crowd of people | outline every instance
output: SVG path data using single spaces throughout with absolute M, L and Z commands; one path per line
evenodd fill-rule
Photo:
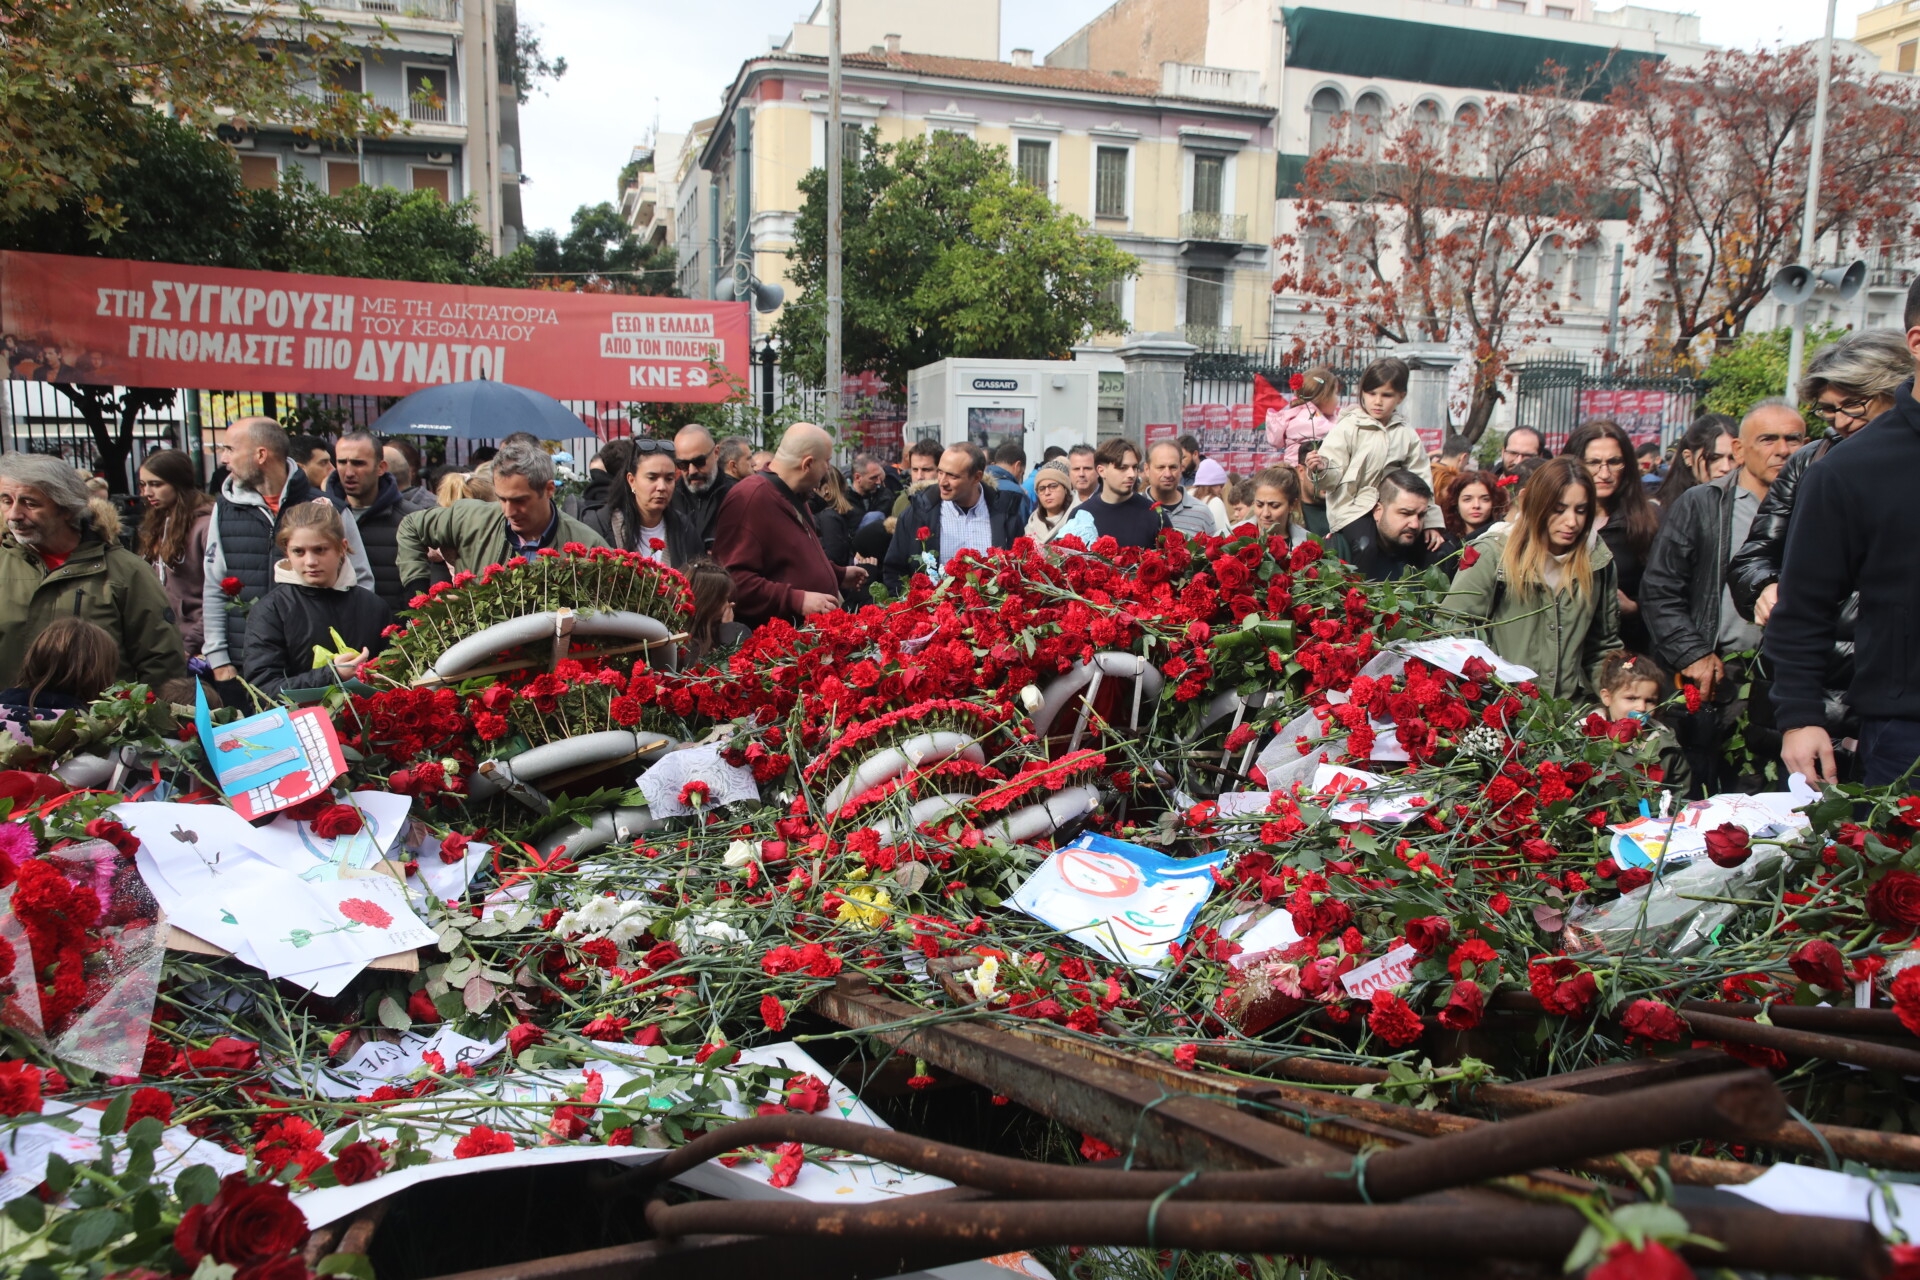
M 1794 400 L 1762 399 L 1738 418 L 1703 413 L 1667 453 L 1604 419 L 1580 424 L 1551 457 L 1540 431 L 1516 426 L 1477 462 L 1469 442 L 1449 436 L 1433 457 L 1404 413 L 1410 368 L 1396 357 L 1377 359 L 1348 390 L 1330 369 L 1307 369 L 1265 429 L 1287 464 L 1235 477 L 1187 435 L 1140 447 L 1122 438 L 1049 450 L 1031 469 L 1022 445 L 913 440 L 896 463 L 862 452 L 836 466 L 832 435 L 811 423 L 790 427 L 771 449 L 688 425 L 671 437 L 613 440 L 592 460 L 583 492 L 561 494 L 551 453 L 534 437 L 516 433 L 458 466 L 427 468 L 412 442 L 352 430 L 329 442 L 256 416 L 220 432 L 218 482 L 208 491 L 187 454 L 160 448 L 140 461 L 138 526 L 126 531 L 101 482 L 50 456 L 0 455 L 0 714 L 15 722 L 59 714 L 119 680 L 190 698 L 189 663 L 221 700 L 300 695 L 359 675 L 396 617 L 433 584 L 544 548 L 614 545 L 683 571 L 694 588 L 693 654 L 711 654 L 764 623 L 866 604 L 880 583 L 894 596 L 962 553 L 1069 537 L 1143 549 L 1167 534 L 1216 537 L 1249 525 L 1274 548 L 1317 541 L 1371 582 L 1442 573 L 1449 582 L 1435 625 L 1481 636 L 1502 657 L 1535 670 L 1542 691 L 1639 718 L 1660 705 L 1673 774 L 1704 792 L 1749 786 L 1770 755 L 1814 779 L 1894 780 L 1920 759 L 1920 578 L 1909 562 L 1911 512 L 1898 489 L 1920 446 L 1913 380 L 1920 357 L 1920 285 L 1908 298 L 1905 331 L 1856 332 L 1813 355 Z M 1802 406 L 1827 428 L 1811 442 Z M 1739 725 L 1747 751 L 1726 750 Z

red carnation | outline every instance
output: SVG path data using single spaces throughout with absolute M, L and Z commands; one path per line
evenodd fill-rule
M 804 1164 L 803 1148 L 797 1143 L 785 1143 L 776 1148 L 778 1155 L 769 1184 L 777 1189 L 792 1186 Z
M 1424 1029 L 1421 1019 L 1403 999 L 1389 991 L 1381 990 L 1373 994 L 1367 1022 L 1372 1031 L 1394 1047 L 1403 1047 L 1419 1039 Z
M 760 1013 L 764 1023 L 769 1031 L 776 1032 L 783 1030 L 786 1024 L 786 1013 L 779 999 L 769 992 L 763 996 L 760 1006 Z
M 221 579 L 220 586 L 221 591 L 228 597 L 235 597 L 239 595 L 245 586 L 241 578 L 234 576 L 228 576 Z
M 1698 686 L 1690 684 L 1685 687 L 1683 692 L 1686 708 L 1689 714 L 1698 714 L 1703 704 L 1703 696 Z
M 343 917 L 356 923 L 380 929 L 389 928 L 393 923 L 393 917 L 384 907 L 370 900 L 357 898 L 347 898 L 340 903 L 338 910 Z
M 1304 385 L 1304 376 L 1300 373 L 1293 373 L 1289 379 L 1289 390 L 1295 393 L 1300 392 Z
M 1831 941 L 1816 939 L 1803 944 L 1790 958 L 1789 963 L 1795 975 L 1808 984 L 1834 990 L 1843 990 L 1848 986 L 1844 958 L 1839 950 Z
M 1882 924 L 1909 929 L 1920 927 L 1920 875 L 1896 867 L 1889 871 L 1871 886 L 1867 892 L 1865 902 L 1869 917 Z
M 1895 976 L 1890 988 L 1896 1014 L 1910 1033 L 1920 1036 L 1920 967 L 1908 967 Z
M 1463 980 L 1455 983 L 1447 1004 L 1439 1013 L 1438 1019 L 1443 1026 L 1456 1031 L 1470 1030 L 1480 1024 L 1484 1011 L 1484 996 L 1478 984 L 1470 980 Z
M 688 782 L 681 789 L 678 795 L 678 801 L 682 806 L 691 807 L 702 806 L 707 802 L 711 792 L 709 784 L 702 780 L 696 779 Z
M 414 1024 L 434 1024 L 443 1020 L 429 993 L 424 988 L 410 995 L 406 1010 Z
M 341 1149 L 336 1156 L 332 1167 L 337 1181 L 342 1185 L 353 1185 L 370 1180 L 384 1172 L 385 1159 L 378 1149 L 370 1143 L 362 1141 L 352 1143 Z
M 466 1159 L 510 1152 L 516 1149 L 516 1143 L 511 1135 L 498 1132 L 485 1125 L 477 1125 L 455 1145 L 454 1153 L 455 1159 Z
M 25 1061 L 0 1062 L 0 1114 L 15 1115 L 41 1112 L 43 1103 L 42 1092 L 42 1075 L 38 1068 Z
M 1746 830 L 1733 823 L 1726 823 L 1703 834 L 1708 856 L 1716 865 L 1729 868 L 1738 867 L 1751 856 L 1750 837 Z
M 357 834 L 364 828 L 364 821 L 359 811 L 350 805 L 342 804 L 331 804 L 322 809 L 310 822 L 315 835 L 321 838 L 330 839 Z
M 1630 1036 L 1637 1036 L 1649 1041 L 1678 1042 L 1687 1031 L 1688 1027 L 1672 1007 L 1663 1002 L 1649 999 L 1640 999 L 1631 1003 L 1620 1021 Z
M 160 1089 L 149 1087 L 141 1087 L 133 1093 L 125 1122 L 128 1128 L 140 1120 L 149 1117 L 156 1119 L 164 1126 L 171 1122 L 174 1106 L 172 1096 Z

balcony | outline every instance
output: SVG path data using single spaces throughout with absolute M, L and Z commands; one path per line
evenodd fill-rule
M 1260 78 L 1258 72 L 1175 62 L 1162 62 L 1162 94 L 1177 97 L 1258 105 L 1260 101 Z
M 1242 343 L 1242 327 L 1237 325 L 1197 324 L 1187 323 L 1179 326 L 1179 333 L 1183 340 L 1203 349 L 1219 349 L 1238 348 Z
M 462 0 L 318 0 L 317 7 L 323 11 L 334 11 L 364 15 L 390 22 L 422 21 L 455 24 L 462 22 Z
M 425 94 L 404 95 L 387 92 L 373 92 L 359 95 L 370 100 L 373 106 L 393 111 L 403 121 L 423 125 L 435 125 L 465 128 L 464 104 L 457 96 Z M 328 103 L 338 102 L 345 94 L 341 90 L 327 89 L 322 93 Z
M 1180 227 L 1180 239 L 1187 240 L 1225 242 L 1236 245 L 1246 242 L 1247 215 L 1194 211 L 1181 214 Z

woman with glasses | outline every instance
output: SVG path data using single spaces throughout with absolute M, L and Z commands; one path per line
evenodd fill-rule
M 1646 559 L 1658 530 L 1658 510 L 1640 480 L 1638 459 L 1631 439 L 1616 422 L 1602 419 L 1586 422 L 1571 434 L 1562 454 L 1580 461 L 1593 479 L 1597 506 L 1594 530 L 1611 552 L 1616 569 L 1621 638 L 1628 649 L 1637 653 L 1649 653 L 1651 641 L 1640 615 L 1638 596 Z
M 666 510 L 675 490 L 676 466 L 671 441 L 634 438 L 624 473 L 610 482 L 605 504 L 586 513 L 583 520 L 615 548 L 640 552 L 661 563 L 680 568 L 704 553 L 705 549 L 684 536 L 685 530 L 666 519 Z
M 1787 529 L 1801 478 L 1812 465 L 1893 406 L 1894 396 L 1901 384 L 1913 376 L 1913 363 L 1902 334 L 1891 330 L 1870 330 L 1848 336 L 1814 354 L 1799 385 L 1800 396 L 1832 430 L 1797 450 L 1782 466 L 1757 511 L 1749 536 L 1730 561 L 1726 583 L 1738 612 L 1764 628 L 1776 602 Z M 1826 679 L 1829 732 L 1836 742 L 1854 731 L 1842 697 L 1853 675 L 1853 636 L 1859 601 L 1856 593 L 1842 605 Z

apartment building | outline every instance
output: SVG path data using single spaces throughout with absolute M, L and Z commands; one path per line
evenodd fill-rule
M 1891 0 L 1859 14 L 1853 40 L 1868 49 L 1877 59 L 1881 71 L 1908 74 L 1920 73 L 1920 0 Z
M 1264 327 L 1271 279 L 1273 111 L 1259 99 L 1257 76 L 1206 66 L 1171 64 L 1146 76 L 1039 65 L 1029 50 L 1015 50 L 1010 61 L 912 50 L 914 37 L 887 33 L 874 45 L 845 52 L 841 115 L 849 138 L 872 131 L 882 143 L 947 131 L 1003 148 L 1013 171 L 1141 260 L 1140 275 L 1123 286 L 1118 301 L 1131 329 L 1180 331 L 1205 342 L 1235 342 Z M 828 112 L 826 58 L 814 52 L 811 24 L 798 24 L 784 47 L 743 63 L 700 155 L 699 167 L 711 175 L 709 257 L 708 290 L 729 290 L 736 261 L 749 263 L 757 279 L 787 284 L 787 259 L 800 200 L 799 178 L 824 163 Z M 946 5 L 947 10 L 979 10 L 976 28 L 997 21 L 997 2 Z M 1121 335 L 1102 335 L 1095 344 L 1116 345 Z
M 398 116 L 402 125 L 388 137 L 322 143 L 267 124 L 235 141 L 246 184 L 271 187 L 288 171 L 298 171 L 329 194 L 362 183 L 430 193 L 447 200 L 472 199 L 497 252 L 511 251 L 522 239 L 518 105 L 510 68 L 517 22 L 513 0 L 319 0 L 319 16 L 366 34 L 360 57 L 334 65 L 314 94 L 363 93 Z
M 641 242 L 653 247 L 675 246 L 674 223 L 678 198 L 678 183 L 674 174 L 662 171 L 663 166 L 677 161 L 685 141 L 685 135 L 674 133 L 658 133 L 653 142 L 634 147 L 629 160 L 630 176 L 623 187 L 619 206 L 621 214 Z

